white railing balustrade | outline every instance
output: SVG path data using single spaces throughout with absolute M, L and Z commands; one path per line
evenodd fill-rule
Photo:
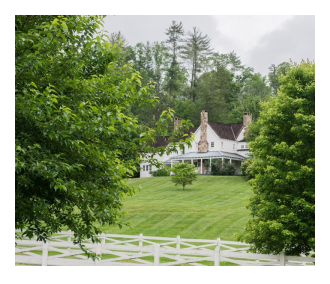
M 135 265 L 163 266 L 184 265 L 200 266 L 211 265 L 217 266 L 222 265 L 262 266 L 263 265 L 272 266 L 315 265 L 315 258 L 310 256 L 288 256 L 283 253 L 279 255 L 273 255 L 250 253 L 246 251 L 249 249 L 249 244 L 237 242 L 220 240 L 219 238 L 215 240 L 197 239 L 173 238 L 145 236 L 141 234 L 137 236 L 128 235 L 106 234 L 99 235 L 101 243 L 94 243 L 90 240 L 87 240 L 83 243 L 86 248 L 100 256 L 98 260 L 94 261 L 86 256 L 79 246 L 73 243 L 73 233 L 69 231 L 67 232 L 61 232 L 51 237 L 49 241 L 45 243 L 34 239 L 16 239 L 15 253 L 15 262 L 18 264 L 46 265 L 61 266 L 80 265 L 84 266 L 88 265 L 103 266 L 126 265 L 132 266 Z

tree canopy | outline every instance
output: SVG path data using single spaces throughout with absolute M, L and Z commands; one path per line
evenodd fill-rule
M 129 111 L 133 104 L 153 106 L 157 103 L 153 84 L 142 85 L 140 74 L 133 69 L 131 65 L 120 61 L 122 49 L 111 43 L 108 37 L 100 29 L 103 23 L 103 17 L 97 16 L 15 16 L 15 188 L 15 228 L 22 230 L 24 235 L 31 237 L 36 234 L 38 240 L 45 240 L 53 233 L 60 231 L 64 226 L 75 233 L 75 242 L 80 243 L 85 238 L 90 238 L 94 241 L 98 241 L 95 235 L 101 233 L 98 224 L 123 224 L 122 200 L 135 192 L 134 188 L 127 185 L 126 179 L 132 176 L 142 159 L 152 158 L 155 153 L 169 152 L 175 150 L 178 144 L 191 143 L 189 138 L 179 139 L 191 124 L 185 121 L 169 140 L 171 147 L 151 148 L 156 136 L 167 135 L 168 120 L 173 120 L 174 114 L 173 110 L 163 111 L 152 129 L 142 125 Z
M 248 207 L 251 211 L 252 217 L 246 225 L 247 234 L 240 239 L 252 244 L 252 250 L 264 253 L 278 253 L 282 251 L 291 255 L 305 253 L 315 249 L 315 64 L 311 62 L 303 62 L 291 66 L 286 75 L 280 78 L 281 86 L 277 96 L 262 104 L 262 109 L 258 123 L 258 134 L 249 145 L 253 158 L 249 167 L 249 174 L 253 177 L 250 181 L 254 195 L 251 199 Z

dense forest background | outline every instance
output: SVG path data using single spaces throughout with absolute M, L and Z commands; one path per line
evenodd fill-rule
M 227 54 L 221 54 L 211 48 L 211 39 L 196 27 L 191 31 L 185 31 L 182 23 L 173 22 L 165 32 L 167 40 L 163 42 L 153 42 L 139 43 L 134 46 L 130 46 L 124 35 L 119 32 L 110 34 L 110 41 L 121 51 L 121 59 L 120 64 L 132 64 L 134 69 L 140 72 L 142 86 L 153 85 L 155 89 L 154 95 L 158 98 L 158 104 L 154 107 L 132 105 L 130 109 L 125 110 L 130 114 L 137 117 L 139 122 L 149 127 L 153 127 L 163 110 L 170 108 L 175 110 L 177 117 L 190 120 L 195 126 L 200 124 L 200 113 L 203 109 L 208 111 L 210 121 L 225 123 L 238 123 L 242 121 L 243 112 L 251 112 L 255 121 L 259 116 L 260 102 L 267 101 L 271 96 L 275 96 L 279 87 L 279 78 L 281 74 L 285 74 L 291 64 L 287 62 L 270 66 L 268 76 L 263 76 L 259 73 L 255 73 L 253 68 L 243 65 L 239 57 L 234 51 Z

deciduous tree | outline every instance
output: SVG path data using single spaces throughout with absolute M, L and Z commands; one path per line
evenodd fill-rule
M 156 135 L 167 135 L 166 124 L 175 116 L 172 110 L 164 111 L 153 129 L 142 127 L 135 118 L 124 113 L 133 103 L 153 105 L 158 101 L 153 96 L 153 85 L 141 86 L 141 76 L 129 64 L 123 66 L 118 63 L 120 49 L 112 47 L 107 36 L 99 31 L 104 19 L 98 16 L 15 16 L 15 188 L 15 228 L 22 230 L 23 234 L 29 237 L 36 235 L 38 240 L 46 240 L 52 234 L 61 230 L 64 226 L 74 232 L 75 242 L 80 244 L 84 238 L 91 238 L 95 242 L 99 240 L 94 236 L 101 232 L 97 224 L 122 224 L 122 202 L 126 195 L 132 195 L 136 189 L 126 184 L 126 179 L 133 174 L 140 162 L 140 157 L 146 159 L 157 152 L 173 151 L 177 146 L 172 137 L 172 148 L 152 148 L 148 145 L 154 143 Z M 175 135 L 180 136 L 188 126 L 184 121 Z M 186 138 L 179 143 L 190 141 Z
M 174 165 L 173 166 L 172 171 L 174 174 L 174 176 L 172 176 L 172 181 L 177 185 L 179 184 L 183 186 L 183 190 L 184 190 L 186 185 L 191 184 L 192 184 L 193 181 L 197 179 L 197 175 L 195 166 L 191 164 L 185 163 L 179 163 Z
M 307 253 L 315 248 L 315 64 L 311 62 L 303 62 L 299 65 L 293 65 L 285 76 L 280 79 L 281 86 L 277 96 L 262 105 L 262 110 L 258 123 L 260 128 L 259 133 L 255 140 L 249 143 L 250 149 L 254 158 L 252 163 L 249 167 L 250 173 L 254 178 L 250 181 L 254 195 L 251 199 L 248 207 L 251 211 L 252 217 L 246 225 L 247 234 L 241 240 L 251 243 L 253 251 L 264 253 L 279 253 L 283 251 L 288 254 L 294 254 Z

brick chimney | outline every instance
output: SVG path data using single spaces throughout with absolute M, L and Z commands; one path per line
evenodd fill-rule
M 198 144 L 198 152 L 200 153 L 204 153 L 208 152 L 209 146 L 209 144 L 207 140 L 207 131 L 208 115 L 207 111 L 203 110 L 201 113 L 201 131 L 200 140 Z
M 243 124 L 245 128 L 252 122 L 252 114 L 250 113 L 244 113 L 243 118 Z
M 182 119 L 178 118 L 175 118 L 174 123 L 174 130 L 178 130 L 178 126 L 182 123 Z

